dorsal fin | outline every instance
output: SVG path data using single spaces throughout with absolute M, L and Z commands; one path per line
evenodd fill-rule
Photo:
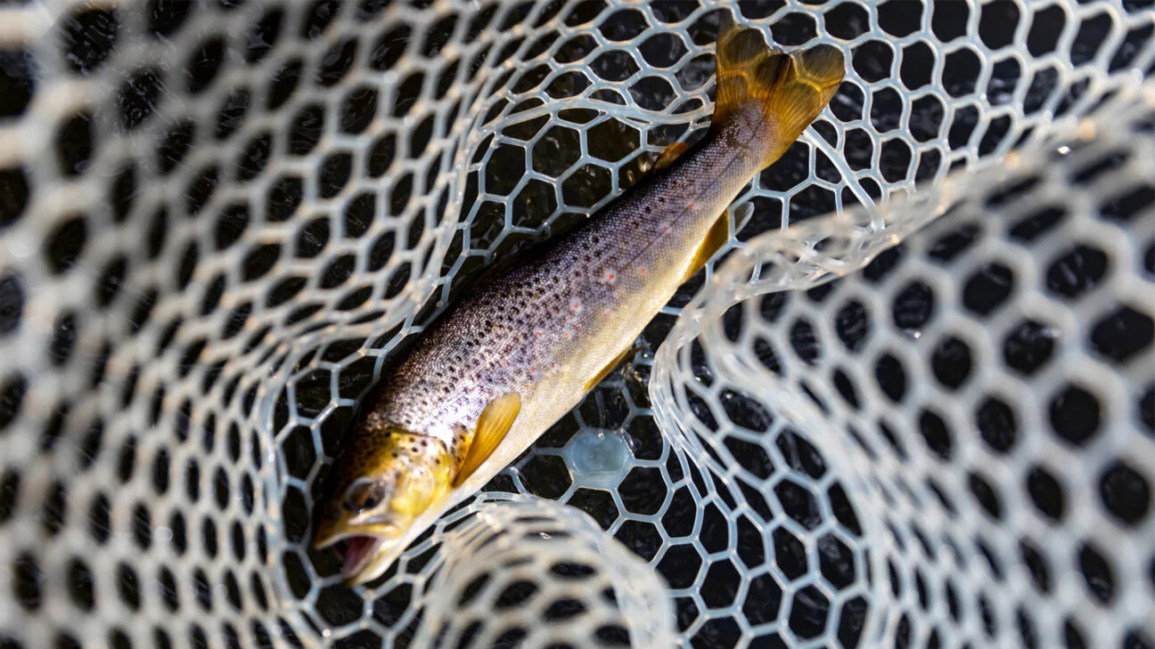
M 669 166 L 683 153 L 689 148 L 689 144 L 682 142 L 674 142 L 666 147 L 659 155 L 655 161 L 653 167 L 654 170 L 658 170 L 663 169 Z

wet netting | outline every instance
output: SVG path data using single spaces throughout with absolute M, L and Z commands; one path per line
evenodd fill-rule
M 1155 647 L 1155 97 L 1155 12 L 1149 2 L 747 2 L 719 7 L 697 2 L 104 1 L 0 4 L 0 647 L 669 647 Z M 849 74 L 830 106 L 778 164 L 755 178 L 737 201 L 733 242 L 648 327 L 633 357 L 480 494 L 436 523 L 382 579 L 352 590 L 339 583 L 337 555 L 307 547 L 313 498 L 359 402 L 388 361 L 482 268 L 512 262 L 523 245 L 566 229 L 638 179 L 666 143 L 694 137 L 710 121 L 714 42 L 723 12 L 786 48 L 824 41 L 846 53 Z

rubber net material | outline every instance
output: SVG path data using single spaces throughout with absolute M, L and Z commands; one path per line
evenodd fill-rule
M 1141 2 L 1031 3 L 741 3 L 390 3 L 370 2 L 89 2 L 0 7 L 0 614 L 2 647 L 584 646 L 1153 646 L 1155 584 L 1155 365 L 1152 361 L 1155 261 L 1154 15 Z M 358 403 L 400 341 L 416 332 L 475 271 L 583 218 L 642 175 L 658 150 L 708 124 L 718 12 L 729 12 L 785 48 L 826 41 L 847 53 L 848 77 L 829 109 L 791 150 L 741 194 L 729 258 L 693 279 L 645 332 L 636 355 L 474 500 L 441 519 L 382 580 L 350 591 L 338 582 L 336 556 L 307 549 L 309 518 L 318 484 Z

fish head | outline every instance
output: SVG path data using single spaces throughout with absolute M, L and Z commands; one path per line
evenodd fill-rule
M 338 458 L 326 483 L 324 493 L 315 510 L 312 544 L 316 550 L 343 544 L 342 578 L 352 586 L 378 577 L 388 566 L 387 557 L 393 557 L 416 519 L 444 499 L 450 490 L 455 462 L 446 445 L 437 438 L 410 433 L 395 427 L 387 427 L 378 432 L 360 432 Z

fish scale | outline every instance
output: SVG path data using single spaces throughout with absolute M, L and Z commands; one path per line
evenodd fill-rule
M 730 29 L 719 39 L 716 115 L 708 133 L 690 149 L 674 144 L 659 160 L 658 168 L 570 233 L 530 251 L 522 263 L 487 282 L 446 311 L 383 382 L 339 456 L 317 516 L 314 540 L 319 547 L 348 539 L 344 576 L 356 582 L 379 575 L 409 542 L 445 510 L 473 493 L 577 404 L 592 385 L 611 368 L 677 290 L 728 237 L 725 210 L 752 177 L 781 155 L 831 98 L 844 72 L 842 56 L 831 48 L 820 47 L 789 55 L 771 51 L 757 31 Z

